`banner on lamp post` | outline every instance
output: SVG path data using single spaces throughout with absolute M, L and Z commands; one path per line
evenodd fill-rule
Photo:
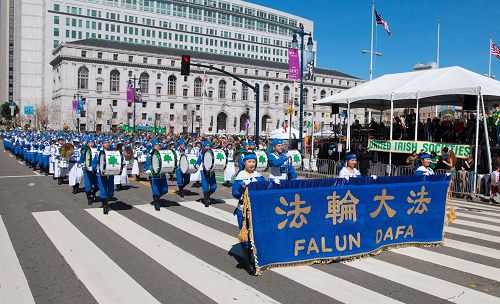
M 126 93 L 127 97 L 127 101 L 130 105 L 134 100 L 134 88 L 130 87 L 128 87 Z
M 315 52 L 306 50 L 305 52 L 304 50 L 304 62 L 305 60 L 303 67 L 304 79 L 307 80 L 312 80 L 314 77 L 315 54 Z
M 289 73 L 288 77 L 289 79 L 298 80 L 300 79 L 300 70 L 299 57 L 299 53 L 298 49 L 293 48 L 289 48 L 288 50 L 289 60 Z

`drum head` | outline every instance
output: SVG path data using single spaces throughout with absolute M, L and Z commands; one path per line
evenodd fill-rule
M 91 149 L 87 147 L 84 152 L 85 154 L 85 159 L 84 157 L 85 162 L 85 166 L 87 169 L 91 168 L 92 162 L 92 153 Z
M 207 150 L 203 155 L 203 159 L 202 159 L 204 171 L 211 171 L 213 167 L 214 163 L 214 154 L 212 150 L 210 149 L 211 150 Z
M 158 150 L 153 150 L 151 156 L 152 157 L 151 162 L 151 171 L 153 175 L 157 175 L 160 173 L 161 167 L 161 156 Z
M 188 159 L 186 155 L 181 155 L 179 158 L 179 165 L 180 171 L 184 174 L 188 173 L 189 165 Z

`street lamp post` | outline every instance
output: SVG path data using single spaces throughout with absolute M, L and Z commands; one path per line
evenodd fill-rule
M 247 119 L 246 124 L 246 135 L 248 138 L 248 132 L 250 121 L 250 114 L 249 116 L 250 108 L 248 107 L 247 106 L 245 110 L 246 110 Z
M 303 65 L 304 57 L 304 37 L 309 36 L 307 44 L 308 49 L 311 50 L 313 46 L 312 33 L 308 33 L 304 31 L 304 27 L 302 23 L 299 24 L 299 30 L 294 30 L 292 42 L 292 47 L 297 48 L 298 46 L 297 35 L 299 35 L 301 39 L 300 48 L 301 53 L 300 68 L 300 92 L 299 115 L 299 150 L 302 157 L 303 155 L 303 92 L 304 88 L 303 79 L 303 73 L 304 63 Z
M 135 77 L 135 74 L 134 77 L 129 78 L 128 85 L 130 89 L 131 85 L 133 88 L 133 133 L 135 133 L 136 129 L 136 87 L 136 80 L 138 80 L 138 85 L 140 88 L 141 84 L 140 78 Z M 132 82 L 133 79 L 133 84 Z
M 193 135 L 194 131 L 194 116 L 195 112 L 193 109 L 191 112 L 192 117 L 191 126 L 191 132 Z

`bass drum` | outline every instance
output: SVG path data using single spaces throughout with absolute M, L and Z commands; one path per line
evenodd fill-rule
M 175 172 L 177 165 L 177 156 L 175 152 L 170 149 L 165 150 L 153 150 L 151 157 L 152 157 L 151 162 L 151 173 L 154 175 L 166 174 Z
M 302 157 L 299 151 L 297 150 L 289 150 L 287 154 L 294 169 L 296 169 L 296 170 L 300 168 L 302 164 Z
M 184 155 L 184 154 L 180 156 L 179 161 L 179 167 L 182 174 L 192 174 L 197 172 L 196 165 L 197 160 L 197 156 L 193 154 Z
M 95 156 L 96 158 L 97 154 L 98 153 L 96 148 L 91 148 L 87 146 L 88 147 L 85 147 L 83 152 L 84 158 L 84 166 L 85 170 L 90 171 L 92 171 L 92 162 Z
M 121 153 L 118 151 L 111 151 L 103 150 L 100 151 L 98 161 L 99 165 L 99 169 L 100 175 L 106 176 L 121 175 L 122 171 L 122 165 L 123 161 Z
M 261 172 L 267 169 L 268 165 L 268 157 L 266 152 L 261 150 L 256 150 L 255 152 L 257 160 L 256 162 L 256 166 L 255 170 L 259 172 Z
M 227 158 L 224 150 L 220 149 L 208 149 L 203 155 L 202 159 L 203 169 L 208 172 L 214 171 L 216 172 L 220 172 L 224 171 L 227 165 Z

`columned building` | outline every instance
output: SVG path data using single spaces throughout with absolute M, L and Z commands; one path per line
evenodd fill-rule
M 53 88 L 49 108 L 49 127 L 59 129 L 65 126 L 76 130 L 78 120 L 72 108 L 72 101 L 79 93 L 86 101 L 84 114 L 79 120 L 81 130 L 107 131 L 121 125 L 133 125 L 134 109 L 126 100 L 126 91 L 130 81 L 136 78 L 135 85 L 142 90 L 142 103 L 136 103 L 135 109 L 136 125 L 160 126 L 176 132 L 200 132 L 203 127 L 204 133 L 253 134 L 256 118 L 260 121 L 261 134 L 285 125 L 299 128 L 298 102 L 299 98 L 299 85 L 288 79 L 288 63 L 202 52 L 95 39 L 86 39 L 60 44 L 53 52 L 51 83 Z M 313 113 L 312 102 L 357 85 L 361 80 L 338 71 L 316 68 L 314 80 L 304 82 L 304 125 L 310 132 L 313 118 L 318 130 L 331 128 L 331 108 L 316 106 Z M 255 97 L 253 91 L 232 78 L 220 72 L 192 66 L 190 76 L 180 76 L 181 54 L 190 55 L 193 62 L 215 66 L 237 75 L 252 84 L 258 83 L 260 87 L 260 117 L 255 117 Z M 290 103 L 294 104 L 291 125 L 286 110 L 290 107 Z

